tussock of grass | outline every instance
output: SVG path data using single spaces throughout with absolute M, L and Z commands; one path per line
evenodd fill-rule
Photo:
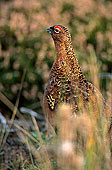
M 83 169 L 87 170 L 102 169 L 109 169 L 111 170 L 111 158 L 109 145 L 108 140 L 106 140 L 105 132 L 105 128 L 103 120 L 99 118 L 95 119 L 94 114 L 91 110 L 91 114 L 84 111 L 83 112 L 80 116 L 73 116 L 71 110 L 70 106 L 67 104 L 63 104 L 59 106 L 57 113 L 57 135 L 50 138 L 49 138 L 46 134 L 44 140 L 42 137 L 41 132 L 39 132 L 38 126 L 36 122 L 34 117 L 32 117 L 33 122 L 36 130 L 38 134 L 37 141 L 38 139 L 40 143 L 39 145 L 32 143 L 32 137 L 23 132 L 18 134 L 20 135 L 19 136 L 26 145 L 28 149 L 30 154 L 29 154 L 31 161 L 31 165 L 36 168 L 42 170 L 52 170 L 56 169 L 63 170 L 70 170 L 74 169 L 79 170 Z M 52 128 L 49 134 L 50 136 L 52 132 Z M 36 160 L 36 164 L 34 163 Z M 27 135 L 28 137 L 25 136 Z

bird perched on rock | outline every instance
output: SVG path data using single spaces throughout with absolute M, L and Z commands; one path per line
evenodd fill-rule
M 104 99 L 102 95 L 99 91 L 94 85 L 87 81 L 79 65 L 76 54 L 75 53 L 72 45 L 70 32 L 69 32 L 67 28 L 61 25 L 54 25 L 54 26 L 47 28 L 47 30 L 51 35 L 54 41 L 55 46 L 56 50 L 56 57 L 50 72 L 48 83 L 44 93 L 44 102 L 43 107 L 44 105 L 44 111 L 48 118 L 51 124 L 55 126 L 56 121 L 55 123 L 56 112 L 58 105 L 63 102 L 65 103 L 69 103 L 71 107 L 73 114 L 76 116 L 81 113 L 82 108 L 88 109 L 92 109 L 95 114 L 96 117 L 99 111 L 98 106 L 99 104 L 102 109 L 106 108 L 105 107 L 105 103 Z M 89 106 L 92 105 L 92 107 Z

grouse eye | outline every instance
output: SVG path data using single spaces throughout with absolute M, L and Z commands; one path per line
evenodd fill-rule
M 63 29 L 59 26 L 55 26 L 54 29 L 55 34 L 56 33 L 60 33 L 62 30 Z
M 57 28 L 53 30 L 56 32 L 54 33 L 59 33 L 61 31 Z

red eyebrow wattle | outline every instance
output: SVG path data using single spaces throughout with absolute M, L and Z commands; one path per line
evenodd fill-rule
M 60 29 L 58 30 L 62 31 L 62 28 L 58 26 L 55 26 L 54 29 Z

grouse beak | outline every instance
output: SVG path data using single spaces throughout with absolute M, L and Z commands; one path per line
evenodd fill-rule
M 52 32 L 51 26 L 50 28 L 49 26 L 46 30 L 47 32 L 51 34 Z

